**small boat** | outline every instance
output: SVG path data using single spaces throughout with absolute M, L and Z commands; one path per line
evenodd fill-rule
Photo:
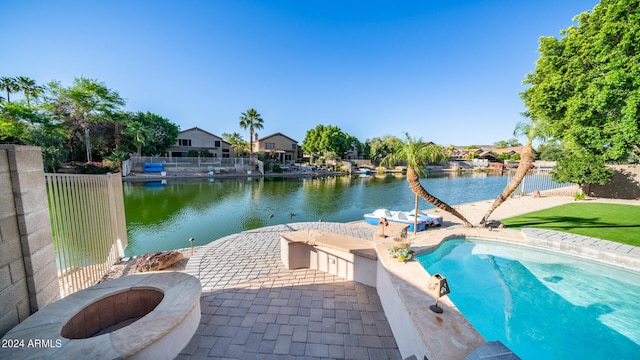
M 365 214 L 364 219 L 368 224 L 377 225 L 382 217 L 386 218 L 387 221 L 405 224 L 409 225 L 408 231 L 413 233 L 415 220 L 414 211 L 409 212 L 399 211 L 392 211 L 385 209 L 376 209 L 373 213 Z M 442 226 L 443 222 L 442 216 L 418 214 L 416 231 L 422 231 L 429 227 L 437 227 Z
M 149 162 L 151 163 L 145 163 L 143 169 L 144 173 L 160 173 L 165 171 L 164 166 L 164 164 L 160 163 L 155 163 Z

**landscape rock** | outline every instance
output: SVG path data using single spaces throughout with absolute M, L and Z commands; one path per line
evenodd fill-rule
M 141 272 L 154 271 L 162 270 L 170 267 L 174 264 L 179 261 L 183 258 L 183 254 L 177 251 L 166 251 L 164 252 L 152 252 L 141 256 L 136 262 L 136 268 L 137 272 Z

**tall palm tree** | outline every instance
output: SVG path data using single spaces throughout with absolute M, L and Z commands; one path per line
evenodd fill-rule
M 536 139 L 545 139 L 545 130 L 542 122 L 537 120 L 532 120 L 528 122 L 519 122 L 514 131 L 514 136 L 518 137 L 524 135 L 527 137 L 527 141 L 522 150 L 520 156 L 520 161 L 516 173 L 511 181 L 506 186 L 503 191 L 495 200 L 491 206 L 487 211 L 480 222 L 480 225 L 485 224 L 492 212 L 511 196 L 511 195 L 518 187 L 521 184 L 527 173 L 531 168 L 534 160 L 532 142 Z
M 19 89 L 23 91 L 26 99 L 28 108 L 31 108 L 30 103 L 30 98 L 32 95 L 35 99 L 41 94 L 44 89 L 42 86 L 38 86 L 34 80 L 24 76 L 20 76 L 15 79 Z
M 421 175 L 426 174 L 426 166 L 428 162 L 444 161 L 447 157 L 441 147 L 433 144 L 426 144 L 421 138 L 415 139 L 410 137 L 406 132 L 402 148 L 398 151 L 387 155 L 381 162 L 382 166 L 395 165 L 404 162 L 407 164 L 407 180 L 411 189 L 417 197 L 421 197 L 426 201 L 442 210 L 450 213 L 460 219 L 463 223 L 465 227 L 473 227 L 473 225 L 461 214 L 446 203 L 429 193 L 422 185 L 419 180 Z M 418 214 L 416 200 L 416 219 Z
M 252 157 L 253 149 L 253 139 L 254 129 L 263 129 L 263 120 L 260 114 L 254 109 L 250 108 L 245 113 L 241 113 L 240 120 L 240 127 L 246 130 L 248 128 L 250 132 L 249 151 L 250 149 L 250 158 Z
M 11 102 L 10 99 L 10 93 L 15 92 L 20 90 L 20 89 L 17 82 L 15 78 L 7 77 L 1 77 L 0 80 L 0 85 L 3 91 L 6 91 L 7 95 L 7 102 Z

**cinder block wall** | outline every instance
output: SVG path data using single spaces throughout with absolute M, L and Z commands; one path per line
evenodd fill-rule
M 39 147 L 11 145 L 0 145 L 0 328 L 0 337 L 31 314 L 60 298 L 60 293 L 52 237 L 41 151 Z

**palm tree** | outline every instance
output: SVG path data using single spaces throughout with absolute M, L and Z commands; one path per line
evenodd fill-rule
M 514 136 L 518 137 L 523 135 L 527 135 L 527 141 L 522 150 L 520 156 L 520 161 L 516 173 L 511 181 L 506 186 L 503 191 L 495 200 L 491 206 L 487 211 L 480 222 L 480 225 L 485 224 L 492 212 L 511 196 L 511 195 L 518 187 L 522 182 L 528 171 L 531 169 L 533 161 L 533 151 L 532 142 L 536 139 L 545 139 L 545 132 L 542 121 L 532 120 L 529 122 L 519 122 L 514 131 Z
M 27 102 L 27 107 L 31 109 L 30 102 L 30 98 L 32 95 L 35 99 L 41 94 L 44 89 L 42 86 L 38 86 L 34 80 L 24 76 L 20 76 L 15 79 L 19 89 L 23 91 L 25 95 Z
M 223 133 L 222 136 L 223 139 L 231 144 L 232 149 L 233 148 L 235 156 L 239 156 L 243 153 L 242 152 L 246 145 L 246 141 L 244 141 L 239 133 L 235 133 L 231 134 L 227 133 Z
M 246 130 L 248 127 L 250 132 L 250 140 L 249 144 L 250 158 L 252 157 L 253 149 L 252 144 L 253 146 L 253 139 L 254 129 L 263 129 L 263 120 L 260 115 L 255 109 L 251 108 L 244 113 L 241 113 L 240 122 L 240 127 Z
M 141 157 L 141 152 L 142 146 L 147 143 L 147 139 L 149 135 L 149 131 L 142 122 L 136 121 L 132 121 L 134 122 L 129 123 L 127 127 L 124 132 L 133 138 L 133 140 L 137 147 L 137 155 Z
M 6 91 L 7 95 L 7 102 L 11 102 L 10 99 L 10 93 L 15 92 L 20 90 L 20 89 L 17 82 L 15 78 L 7 77 L 1 77 L 0 80 L 0 87 L 1 85 L 3 91 Z
M 115 150 L 110 156 L 105 157 L 106 159 L 111 161 L 115 163 L 117 165 L 118 169 L 121 174 L 123 173 L 123 163 L 126 159 L 127 161 L 128 154 L 127 152 L 119 150 Z
M 405 133 L 405 140 L 402 147 L 399 151 L 387 155 L 381 162 L 382 166 L 395 165 L 405 161 L 407 165 L 407 180 L 411 189 L 416 195 L 415 215 L 417 220 L 418 211 L 417 206 L 417 196 L 421 197 L 426 201 L 442 210 L 450 213 L 460 219 L 466 228 L 474 226 L 462 215 L 446 203 L 429 193 L 422 185 L 419 180 L 421 175 L 426 174 L 426 163 L 440 161 L 447 159 L 442 147 L 432 144 L 426 144 L 421 138 L 415 139 L 410 137 L 408 133 Z M 414 224 L 414 232 L 416 227 Z

